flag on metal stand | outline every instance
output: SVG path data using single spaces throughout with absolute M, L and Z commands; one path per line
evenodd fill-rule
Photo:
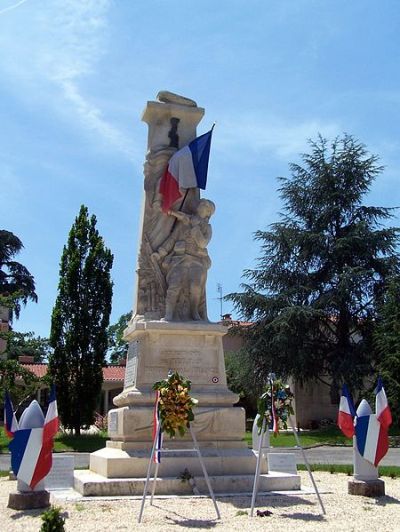
M 206 187 L 210 149 L 213 127 L 210 131 L 196 138 L 187 145 L 176 152 L 171 158 L 167 168 L 160 182 L 159 192 L 162 196 L 162 210 L 167 213 L 172 206 L 182 195 L 180 189 L 198 188 L 205 189 Z

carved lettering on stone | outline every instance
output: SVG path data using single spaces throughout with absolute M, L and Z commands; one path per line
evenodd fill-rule
M 110 412 L 108 418 L 108 432 L 111 433 L 113 432 L 116 433 L 118 432 L 118 412 Z
M 130 343 L 127 356 L 127 360 L 125 373 L 124 388 L 135 385 L 136 381 L 137 369 L 137 364 L 139 352 L 139 341 L 135 341 Z

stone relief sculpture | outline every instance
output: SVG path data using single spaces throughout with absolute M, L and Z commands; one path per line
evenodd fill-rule
M 182 198 L 176 201 L 169 213 L 163 213 L 161 208 L 160 181 L 172 155 L 195 137 L 195 127 L 205 111 L 194 101 L 163 90 L 157 97 L 158 102 L 149 102 L 156 106 L 157 116 L 156 128 L 157 136 L 151 136 L 152 115 L 143 118 L 150 126 L 148 149 L 144 166 L 144 189 L 145 193 L 141 241 L 138 261 L 136 310 L 133 319 L 163 319 L 169 321 L 207 320 L 205 289 L 207 272 L 211 264 L 207 251 L 212 232 L 209 220 L 215 210 L 213 202 L 200 198 L 199 188 L 192 188 L 182 191 Z M 190 132 L 188 132 L 188 117 L 193 115 Z M 160 126 L 160 115 L 163 111 L 162 122 Z
M 212 236 L 212 231 L 209 219 L 215 211 L 215 206 L 213 202 L 202 198 L 198 203 L 195 215 L 189 215 L 179 211 L 169 211 L 168 215 L 175 217 L 177 221 L 176 225 L 169 236 L 152 256 L 152 260 L 157 261 L 161 270 L 165 274 L 166 286 L 165 311 L 164 319 L 168 321 L 177 320 L 207 320 L 205 300 L 205 287 L 207 275 L 207 271 L 211 265 L 207 250 L 207 246 Z

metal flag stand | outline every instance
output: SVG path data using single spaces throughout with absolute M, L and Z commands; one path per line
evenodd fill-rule
M 259 441 L 257 461 L 252 495 L 250 517 L 253 517 L 256 498 L 257 496 L 260 476 L 261 462 L 263 443 L 265 435 L 265 431 L 269 429 L 266 426 L 266 418 L 264 417 L 262 425 L 261 434 Z M 325 509 L 312 473 L 303 448 L 300 443 L 299 437 L 295 428 L 291 414 L 289 416 L 290 424 L 297 443 L 297 448 L 300 448 L 307 470 L 322 510 L 322 514 L 325 515 L 326 513 Z M 272 386 L 275 379 L 275 374 L 270 373 L 268 377 L 271 385 L 271 389 L 272 391 Z M 270 400 L 274 400 L 272 396 Z
M 191 426 L 189 429 L 193 442 L 194 448 L 190 449 L 185 448 L 179 449 L 159 449 L 160 454 L 164 454 L 182 452 L 196 452 L 200 463 L 211 498 L 217 515 L 217 519 L 220 519 L 220 514 L 209 478 L 197 441 L 195 434 Z M 147 471 L 147 475 L 143 493 L 140 511 L 138 519 L 138 523 L 141 523 L 142 518 L 151 474 L 151 470 L 155 452 L 156 444 L 162 428 L 161 424 L 160 424 L 153 442 L 153 444 Z M 152 481 L 152 488 L 151 492 L 150 505 L 152 505 L 155 491 L 158 474 L 159 463 L 156 463 L 154 475 Z

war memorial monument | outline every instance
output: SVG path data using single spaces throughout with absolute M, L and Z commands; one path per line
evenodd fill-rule
M 75 488 L 85 495 L 111 495 L 142 494 L 153 439 L 152 432 L 155 394 L 152 387 L 155 382 L 165 378 L 170 371 L 176 371 L 192 382 L 191 395 L 198 400 L 193 427 L 215 492 L 251 492 L 256 463 L 255 453 L 245 443 L 245 410 L 234 406 L 239 398 L 227 388 L 222 340 L 227 331 L 226 327 L 209 321 L 207 315 L 206 286 L 207 271 L 212 264 L 206 249 L 212 235 L 210 220 L 215 210 L 214 202 L 200 197 L 200 190 L 196 187 L 181 189 L 176 200 L 168 210 L 163 209 L 160 183 L 172 155 L 196 138 L 196 129 L 205 111 L 192 100 L 163 90 L 157 96 L 157 101 L 148 101 L 141 119 L 148 125 L 148 142 L 144 168 L 144 194 L 140 227 L 135 304 L 132 318 L 124 334 L 129 344 L 124 389 L 114 400 L 115 407 L 108 414 L 109 439 L 105 448 L 90 454 L 90 471 L 75 471 Z M 160 464 L 157 494 L 191 493 L 191 487 L 179 478 L 185 470 L 195 477 L 200 490 L 206 490 L 197 458 L 189 453 L 170 454 Z M 267 464 L 264 460 L 259 490 L 300 489 L 300 481 L 298 475 L 281 473 L 267 473 Z M 164 438 L 164 446 L 172 449 L 193 446 L 187 433 L 183 438 Z

